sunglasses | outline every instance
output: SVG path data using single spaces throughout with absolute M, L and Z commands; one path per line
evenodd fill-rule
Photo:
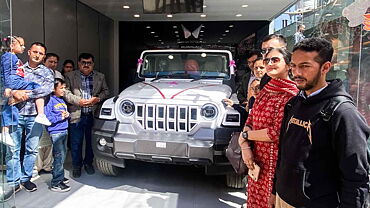
M 267 58 L 263 59 L 263 64 L 266 65 L 267 65 L 271 62 L 273 64 L 279 63 L 281 60 L 281 58 L 277 57 L 270 57 L 272 58 Z
M 262 56 L 263 55 L 267 54 L 270 50 L 275 49 L 271 47 L 267 48 L 263 48 L 261 51 Z

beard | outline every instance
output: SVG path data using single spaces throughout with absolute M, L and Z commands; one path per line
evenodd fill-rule
M 316 85 L 317 87 L 317 85 L 320 80 L 322 75 L 321 74 L 321 70 L 319 70 L 316 75 L 315 75 L 311 81 L 309 81 L 305 78 L 300 76 L 293 77 L 296 78 L 304 79 L 307 82 L 303 85 L 298 85 L 297 87 L 298 89 L 306 91 L 311 89 L 315 87 Z

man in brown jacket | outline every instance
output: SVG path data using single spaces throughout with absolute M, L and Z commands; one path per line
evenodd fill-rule
M 79 55 L 78 64 L 79 70 L 74 71 L 67 73 L 65 79 L 67 88 L 64 97 L 66 101 L 70 104 L 68 109 L 71 117 L 70 122 L 71 144 L 71 149 L 73 170 L 72 175 L 73 177 L 77 178 L 81 176 L 81 169 L 83 165 L 86 172 L 90 175 L 95 173 L 92 163 L 93 163 L 93 153 L 91 143 L 92 135 L 93 115 L 99 103 L 100 103 L 109 96 L 109 91 L 103 74 L 93 70 L 94 68 L 94 55 L 87 53 L 82 53 Z M 85 157 L 82 156 L 83 139 L 85 138 Z

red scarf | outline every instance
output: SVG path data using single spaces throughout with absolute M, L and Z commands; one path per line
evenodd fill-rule
M 269 92 L 277 93 L 282 92 L 286 92 L 293 95 L 293 96 L 297 95 L 298 91 L 296 84 L 293 81 L 285 79 L 272 79 L 262 88 Z

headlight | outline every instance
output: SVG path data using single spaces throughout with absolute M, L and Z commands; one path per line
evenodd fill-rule
M 217 107 L 215 105 L 211 104 L 205 104 L 201 109 L 201 115 L 207 119 L 214 119 L 217 115 L 218 111 L 217 113 Z
M 122 113 L 129 116 L 133 114 L 135 110 L 135 106 L 134 103 L 128 100 L 123 100 L 122 105 L 121 103 L 121 107 Z

